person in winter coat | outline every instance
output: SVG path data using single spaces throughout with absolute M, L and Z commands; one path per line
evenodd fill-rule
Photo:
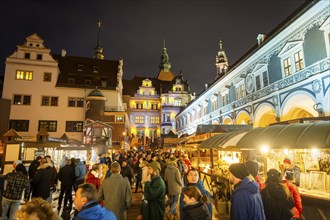
M 42 158 L 41 156 L 37 156 L 35 160 L 32 161 L 29 167 L 28 171 L 29 179 L 32 180 L 37 170 L 40 165 L 40 162 Z
M 141 183 L 142 177 L 142 168 L 141 170 L 143 160 L 141 157 L 135 164 L 133 169 L 136 180 L 135 193 L 137 193 Z
M 277 220 L 279 219 L 284 220 L 288 220 L 292 218 L 293 214 L 292 209 L 295 205 L 294 201 L 288 189 L 281 181 L 281 172 L 275 169 L 270 169 L 267 173 L 266 187 L 261 191 L 261 194 L 265 212 L 266 220 Z
M 144 196 L 144 202 L 143 200 L 144 205 L 142 207 L 142 215 L 139 215 L 137 219 L 150 220 L 162 220 L 164 219 L 165 209 L 165 192 L 166 194 L 165 184 L 163 180 L 160 176 L 161 167 L 159 163 L 155 161 L 154 161 L 148 164 L 148 172 L 151 178 L 151 179 L 150 183 L 149 181 L 145 183 Z
M 229 166 L 229 180 L 234 186 L 234 190 L 232 194 L 230 214 L 231 220 L 239 220 L 243 219 L 250 220 L 265 220 L 264 208 L 261 197 L 259 191 L 259 187 L 257 183 L 253 180 L 249 178 L 249 173 L 248 169 L 245 164 L 239 163 L 234 163 Z
M 67 206 L 68 201 L 69 203 L 69 207 L 72 207 L 72 189 L 74 182 L 75 177 L 75 173 L 74 168 L 69 164 L 71 164 L 71 160 L 70 159 L 66 159 L 66 164 L 64 167 L 60 168 L 58 175 L 58 179 L 59 179 L 61 183 L 60 192 L 58 200 L 58 208 L 56 209 L 60 210 L 64 194 L 65 194 L 64 204 L 64 208 L 68 207 Z
M 76 180 L 74 181 L 77 183 L 75 183 L 78 187 L 78 185 L 83 183 L 85 179 L 85 177 L 87 173 L 88 172 L 86 167 L 83 163 L 78 157 L 76 160 L 75 172 L 75 176 Z
M 113 212 L 110 211 L 100 205 L 97 201 L 97 194 L 95 186 L 87 183 L 88 184 L 83 184 L 79 185 L 75 195 L 74 202 L 75 208 L 78 212 L 78 213 L 74 218 L 74 220 L 117 220 L 117 219 Z
M 198 188 L 194 186 L 190 186 L 185 188 L 183 192 L 184 194 L 184 198 L 185 208 L 184 206 L 183 211 L 185 214 L 185 218 L 192 220 L 202 220 L 200 219 L 207 220 L 211 220 L 212 218 L 210 215 L 208 208 L 206 204 L 207 203 L 209 202 L 207 196 L 202 196 L 202 195 Z
M 132 168 L 128 165 L 126 161 L 123 161 L 122 164 L 121 168 L 121 172 L 120 172 L 122 176 L 127 178 L 129 181 L 130 185 L 132 185 L 133 175 Z
M 45 200 L 49 199 L 50 195 L 50 189 L 51 181 L 53 177 L 53 173 L 54 171 L 53 167 L 51 163 L 48 163 L 46 158 L 42 158 L 44 159 L 41 159 L 41 164 L 38 168 L 31 182 L 33 186 L 32 197 L 40 197 L 44 199 Z
M 182 182 L 180 173 L 177 167 L 176 168 L 177 164 L 174 157 L 170 159 L 170 160 L 167 164 L 165 172 L 164 177 L 165 182 L 167 182 L 167 191 L 169 195 L 169 199 L 166 203 L 166 206 L 170 206 L 170 209 L 168 215 L 169 215 L 169 219 L 174 219 L 176 215 L 176 206 L 178 202 L 179 196 L 181 192 Z
M 8 174 L 4 176 L 5 181 L 6 179 L 7 185 L 6 183 L 6 188 L 3 193 L 2 208 L 2 218 L 0 219 L 6 219 L 6 217 L 8 210 L 10 210 L 9 217 L 9 219 L 15 219 L 15 215 L 20 205 L 20 203 L 22 196 L 23 191 L 25 190 L 24 199 L 26 201 L 28 201 L 29 197 L 30 187 L 30 183 L 28 177 L 28 176 L 23 174 L 24 170 L 26 171 L 26 167 L 22 164 L 18 164 L 15 168 L 15 172 L 8 173 Z
M 105 179 L 98 193 L 97 201 L 104 201 L 104 207 L 110 210 L 114 213 L 118 220 L 127 220 L 127 211 L 130 207 L 132 203 L 132 194 L 129 181 L 120 174 L 121 168 L 119 162 L 113 162 L 111 165 L 111 171 L 112 173 L 110 177 Z
M 286 171 L 285 174 L 285 180 L 282 181 L 287 187 L 291 193 L 292 196 L 294 200 L 295 205 L 292 210 L 294 213 L 292 220 L 299 219 L 301 219 L 302 215 L 302 201 L 301 196 L 299 192 L 298 187 L 294 184 L 292 182 L 294 178 L 294 173 L 290 171 Z
M 144 160 L 141 165 L 142 166 L 141 170 L 142 168 L 142 178 L 141 182 L 142 186 L 142 192 L 144 192 L 144 187 L 146 182 L 150 181 L 150 175 L 148 173 L 148 162 Z
M 285 158 L 283 161 L 283 169 L 285 170 L 281 170 L 285 173 L 286 171 L 290 171 L 293 172 L 294 178 L 292 181 L 295 185 L 299 187 L 300 185 L 300 175 L 301 171 L 299 167 L 292 163 L 292 162 L 289 158 Z
M 97 163 L 93 165 L 91 171 L 87 173 L 85 181 L 85 183 L 89 183 L 94 185 L 95 186 L 97 191 L 99 190 L 100 186 L 100 178 L 102 174 L 102 166 L 98 163 Z
M 195 186 L 199 189 L 203 196 L 205 196 L 204 195 L 208 197 L 210 202 L 207 205 L 209 212 L 211 216 L 213 215 L 212 210 L 212 202 L 211 204 L 212 199 L 210 194 L 205 188 L 203 182 L 199 179 L 198 170 L 191 168 L 188 173 L 187 176 L 188 183 L 186 187 L 191 186 Z M 183 188 L 182 191 L 180 198 L 180 220 L 184 220 L 189 218 L 185 218 L 185 213 L 184 215 L 183 209 L 185 205 L 183 200 L 184 196 L 183 191 L 184 193 L 185 188 Z

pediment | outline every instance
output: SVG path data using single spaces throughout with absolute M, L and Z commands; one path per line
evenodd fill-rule
M 302 45 L 303 41 L 301 40 L 297 41 L 295 41 L 287 42 L 280 51 L 278 55 L 279 56 L 281 56 L 294 48 L 296 48 Z
M 42 43 L 45 41 L 36 33 L 33 34 L 28 36 L 27 35 L 26 40 L 29 42 L 37 42 Z

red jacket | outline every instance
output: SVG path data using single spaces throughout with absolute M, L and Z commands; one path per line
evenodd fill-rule
M 302 212 L 302 203 L 301 196 L 299 192 L 298 187 L 294 184 L 286 180 L 283 180 L 283 182 L 288 188 L 291 193 L 295 203 L 295 207 L 292 210 L 294 211 L 294 215 L 293 218 L 295 218 L 300 219 Z
M 93 184 L 96 188 L 97 190 L 97 192 L 100 187 L 100 179 L 96 177 L 90 172 L 88 172 L 87 177 L 85 182 L 88 183 Z

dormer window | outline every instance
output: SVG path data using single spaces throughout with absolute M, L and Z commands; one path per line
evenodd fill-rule
M 304 61 L 303 46 L 302 48 L 303 41 L 291 41 L 286 44 L 281 50 L 278 55 L 281 59 L 282 70 L 283 72 L 283 77 L 287 77 L 291 75 L 296 72 L 300 71 L 305 67 L 304 65 Z
M 101 85 L 102 87 L 106 87 L 107 85 L 107 81 L 101 81 Z
M 77 69 L 79 72 L 83 71 L 84 65 L 80 64 L 78 64 Z
M 24 56 L 25 59 L 30 59 L 30 53 L 25 53 Z
M 73 78 L 68 78 L 67 81 L 68 84 L 75 84 L 75 79 Z
M 99 71 L 99 67 L 97 66 L 93 66 L 93 73 L 98 73 Z
M 92 80 L 90 79 L 85 79 L 85 85 L 91 85 L 92 84 Z

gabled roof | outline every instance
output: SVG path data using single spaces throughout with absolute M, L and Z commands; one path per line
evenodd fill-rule
M 20 135 L 13 129 L 11 129 L 2 136 L 6 137 L 20 137 Z
M 123 80 L 123 95 L 127 95 L 134 96 L 134 95 L 142 84 L 142 81 L 147 78 L 145 77 L 135 76 L 133 79 L 129 80 Z M 156 78 L 152 78 L 148 77 L 152 82 L 153 88 L 154 86 L 158 94 L 162 94 L 167 93 L 172 90 L 172 88 L 175 83 L 175 81 L 177 77 L 174 77 L 172 81 L 163 81 Z M 184 90 L 187 91 L 189 86 L 187 79 L 185 82 L 183 79 Z
M 56 86 L 59 87 L 89 88 L 93 89 L 97 87 L 106 90 L 115 90 L 118 84 L 117 79 L 117 75 L 118 71 L 119 61 L 109 60 L 103 60 L 83 57 L 69 56 L 53 55 L 54 59 L 58 61 L 59 68 L 60 72 L 57 82 Z M 68 81 L 69 78 L 75 79 L 73 84 L 69 84 Z M 91 85 L 86 85 L 84 80 L 91 80 Z M 102 81 L 106 81 L 106 87 L 102 87 Z M 78 71 L 78 64 L 80 69 Z

